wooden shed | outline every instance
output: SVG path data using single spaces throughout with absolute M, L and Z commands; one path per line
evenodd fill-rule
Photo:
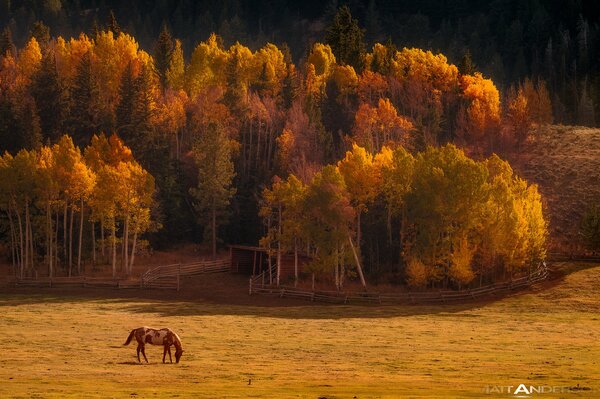
M 230 257 L 231 261 L 230 272 L 248 275 L 256 275 L 268 270 L 268 254 L 265 248 L 251 246 L 235 245 L 230 245 Z M 284 253 L 281 257 L 281 274 L 280 278 L 294 277 L 294 253 Z M 303 272 L 305 265 L 310 262 L 310 258 L 302 254 L 298 254 L 298 270 L 299 274 Z M 276 265 L 276 256 L 272 256 L 271 261 L 272 266 Z

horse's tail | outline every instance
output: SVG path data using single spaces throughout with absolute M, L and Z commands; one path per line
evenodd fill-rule
M 132 330 L 128 337 L 126 341 L 123 345 L 125 346 L 129 345 L 134 336 L 135 332 L 135 328 L 134 330 Z

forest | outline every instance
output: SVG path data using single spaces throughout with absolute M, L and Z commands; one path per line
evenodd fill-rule
M 465 52 L 455 65 L 441 52 L 398 45 L 374 31 L 368 18 L 365 29 L 346 4 L 333 9 L 320 40 L 309 44 L 299 58 L 298 46 L 251 39 L 241 32 L 220 30 L 191 45 L 180 24 L 163 21 L 154 43 L 142 48 L 133 34 L 143 26 L 121 27 L 115 11 L 85 27 L 67 15 L 59 0 L 26 8 L 36 20 L 28 24 L 21 7 L 6 1 L 0 51 L 0 191 L 2 252 L 21 276 L 37 269 L 70 275 L 80 273 L 84 261 L 109 265 L 113 274 L 130 274 L 138 251 L 149 246 L 165 248 L 181 241 L 204 242 L 214 258 L 223 243 L 262 244 L 278 259 L 283 251 L 307 254 L 313 259 L 307 271 L 330 278 L 339 290 L 348 278 L 392 281 L 418 287 L 439 286 L 458 288 L 528 272 L 544 259 L 547 225 L 538 188 L 518 177 L 502 155 L 518 151 L 533 127 L 570 119 L 594 124 L 592 63 L 587 64 L 590 80 L 569 75 L 518 72 L 497 84 L 476 66 L 482 58 Z M 556 86 L 574 84 L 578 98 Z M 589 46 L 595 45 L 596 27 L 589 27 Z M 51 26 L 73 36 L 52 35 Z M 150 35 L 139 33 L 145 43 Z

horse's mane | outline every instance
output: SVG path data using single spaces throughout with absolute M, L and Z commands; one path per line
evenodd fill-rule
M 177 333 L 176 333 L 171 330 L 172 333 L 176 338 L 180 345 L 181 345 L 181 340 Z

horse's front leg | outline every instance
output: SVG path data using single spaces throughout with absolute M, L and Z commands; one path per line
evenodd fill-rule
M 165 344 L 163 348 L 163 357 L 162 361 L 164 365 L 165 362 L 166 354 L 167 353 L 168 345 Z
M 168 347 L 168 352 L 170 360 L 170 363 L 172 363 L 172 359 L 171 355 L 170 344 Z

